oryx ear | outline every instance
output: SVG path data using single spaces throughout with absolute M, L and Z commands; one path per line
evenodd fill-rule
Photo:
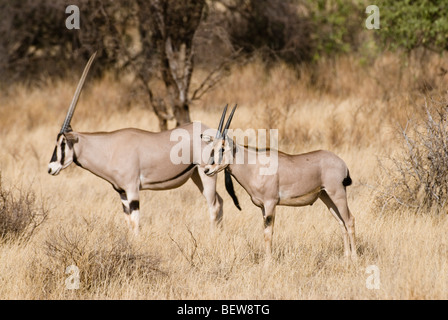
M 213 137 L 209 135 L 205 134 L 201 134 L 201 137 L 202 141 L 206 142 L 210 142 L 213 141 Z
M 79 140 L 78 135 L 72 131 L 68 132 L 67 131 L 64 135 L 67 141 L 69 147 L 72 148 L 74 144 L 78 142 Z

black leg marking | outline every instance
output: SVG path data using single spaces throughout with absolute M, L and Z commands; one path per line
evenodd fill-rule
M 119 194 L 122 201 L 123 210 L 125 214 L 130 214 L 131 212 L 129 207 L 125 205 L 125 203 L 123 202 L 127 201 L 127 197 L 125 191 L 121 189 L 119 189 L 114 186 L 113 187 Z
M 139 210 L 139 200 L 134 200 L 132 201 L 131 201 L 129 205 L 130 209 L 130 212 L 132 212 L 136 210 Z
M 122 204 L 124 213 L 126 214 L 130 214 L 130 209 L 129 208 L 124 205 L 126 204 Z
M 266 218 L 265 216 L 264 222 L 264 226 L 265 228 L 270 226 L 271 225 L 273 221 L 273 217 L 271 216 L 267 216 Z

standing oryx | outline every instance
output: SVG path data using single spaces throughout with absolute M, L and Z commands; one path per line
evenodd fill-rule
M 176 188 L 183 185 L 190 177 L 207 200 L 212 226 L 220 225 L 222 218 L 222 199 L 216 191 L 216 177 L 211 177 L 204 174 L 204 168 L 200 160 L 193 158 L 194 152 L 190 152 L 188 161 L 178 164 L 174 164 L 170 156 L 170 151 L 174 145 L 180 143 L 171 141 L 170 137 L 173 130 L 164 131 L 156 133 L 130 128 L 109 132 L 83 133 L 72 131 L 70 124 L 81 90 L 91 64 L 95 56 L 95 53 L 87 63 L 62 127 L 60 132 L 57 136 L 56 146 L 48 167 L 48 173 L 55 176 L 63 169 L 69 166 L 72 162 L 111 183 L 113 187 L 120 195 L 126 220 L 137 234 L 139 221 L 139 190 L 164 190 Z M 189 138 L 181 141 L 182 147 L 192 151 L 193 145 L 193 134 L 195 133 L 200 144 L 206 145 L 200 140 L 200 134 L 208 128 L 200 123 L 200 132 L 195 132 L 193 122 L 182 126 L 183 131 L 189 133 Z
M 234 177 L 250 196 L 253 203 L 261 208 L 264 220 L 264 236 L 267 261 L 271 260 L 271 248 L 275 216 L 275 209 L 276 205 L 297 206 L 311 205 L 319 198 L 323 201 L 340 224 L 343 233 L 344 251 L 345 256 L 356 260 L 356 251 L 354 229 L 354 218 L 351 214 L 347 205 L 346 188 L 352 183 L 347 166 L 342 159 L 330 152 L 321 150 L 297 155 L 291 155 L 275 150 L 278 154 L 276 171 L 269 174 L 260 175 L 261 169 L 266 169 L 266 164 L 259 159 L 268 157 L 274 150 L 267 149 L 261 150 L 240 146 L 227 136 L 227 132 L 236 107 L 235 105 L 221 134 L 213 138 L 204 134 L 202 140 L 213 143 L 209 160 L 204 172 L 211 177 L 225 168 L 226 179 L 232 198 L 237 202 L 233 189 L 230 175 Z M 226 108 L 222 114 L 221 123 L 225 116 Z M 247 159 L 256 159 L 252 163 Z

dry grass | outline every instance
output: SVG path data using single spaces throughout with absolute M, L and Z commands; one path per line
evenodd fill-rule
M 396 207 L 403 206 L 410 209 L 414 209 L 416 213 L 446 214 L 446 204 L 448 193 L 448 184 L 446 170 L 448 163 L 448 149 L 447 144 L 448 140 L 447 105 L 448 100 L 445 98 L 440 101 L 431 100 L 425 102 L 426 117 L 422 119 L 410 119 L 405 128 L 401 128 L 401 138 L 402 144 L 398 149 L 397 155 L 384 159 L 380 163 L 390 162 L 381 166 L 388 178 L 378 191 L 378 204 L 383 210 L 388 206 Z
M 48 210 L 45 206 L 42 199 L 38 202 L 36 195 L 33 190 L 22 188 L 24 187 L 7 188 L 2 185 L 2 180 L 0 174 L 0 243 L 7 242 L 27 242 L 32 236 L 35 230 L 45 221 L 48 216 Z
M 377 158 L 392 155 L 400 142 L 393 134 L 398 124 L 404 125 L 411 114 L 417 116 L 422 113 L 423 91 L 418 91 L 422 83 L 432 83 L 433 92 L 447 90 L 447 77 L 436 76 L 443 57 L 430 57 L 423 65 L 415 58 L 403 69 L 394 55 L 386 55 L 369 66 L 362 68 L 354 57 L 345 57 L 333 62 L 324 62 L 315 70 L 300 69 L 301 78 L 297 80 L 296 72 L 279 65 L 266 73 L 257 62 L 232 71 L 221 87 L 192 106 L 192 118 L 215 127 L 223 104 L 237 102 L 240 106 L 232 124 L 234 128 L 279 128 L 279 149 L 293 153 L 323 148 L 333 150 L 348 163 L 354 183 L 349 189 L 349 206 L 356 217 L 359 258 L 358 263 L 347 263 L 342 257 L 342 238 L 337 224 L 321 203 L 302 208 L 278 207 L 274 238 L 274 262 L 269 272 L 264 268 L 261 214 L 240 186 L 235 186 L 243 211 L 238 211 L 225 191 L 223 177 L 218 178 L 218 191 L 224 198 L 224 231 L 210 235 L 206 203 L 191 181 L 179 189 L 160 192 L 144 191 L 141 195 L 141 233 L 137 239 L 129 235 L 125 226 L 119 198 L 108 183 L 77 167 L 71 166 L 55 178 L 47 174 L 47 164 L 53 150 L 55 139 L 76 83 L 55 82 L 30 89 L 18 86 L 0 94 L 0 168 L 4 185 L 29 185 L 36 195 L 41 195 L 49 209 L 49 217 L 26 243 L 5 243 L 0 246 L 0 299 L 339 299 L 448 299 L 448 264 L 447 215 L 417 215 L 404 208 L 380 212 L 373 202 L 375 187 L 381 179 L 388 180 L 379 169 Z M 107 78 L 90 85 L 82 97 L 72 124 L 79 131 L 112 130 L 128 126 L 157 131 L 157 119 L 143 105 L 143 98 L 134 94 L 130 78 L 120 82 Z M 71 275 L 64 272 L 69 265 L 76 265 L 80 272 L 80 287 L 76 290 L 67 289 L 65 280 Z M 365 269 L 375 264 L 380 272 L 380 288 L 376 290 L 365 287 L 369 276 Z

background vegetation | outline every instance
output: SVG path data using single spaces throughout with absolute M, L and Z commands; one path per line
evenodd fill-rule
M 75 131 L 109 131 L 129 126 L 154 131 L 180 123 L 175 111 L 176 83 L 163 76 L 163 53 L 156 42 L 168 40 L 151 31 L 152 10 L 143 11 L 139 1 L 34 1 L 9 2 L 0 0 L 0 31 L 9 36 L 0 38 L 0 298 L 5 299 L 84 299 L 89 298 L 146 299 L 448 299 L 448 256 L 446 200 L 447 135 L 447 20 L 441 16 L 447 10 L 445 1 L 286 1 L 217 0 L 204 2 L 200 12 L 200 21 L 192 39 L 193 65 L 187 97 L 189 118 L 215 127 L 224 104 L 238 102 L 233 128 L 278 128 L 280 149 L 291 154 L 318 149 L 331 149 L 347 162 L 354 184 L 348 188 L 349 205 L 356 218 L 359 262 L 348 264 L 342 259 L 342 238 L 337 224 L 322 203 L 303 208 L 279 207 L 274 238 L 274 262 L 268 278 L 263 263 L 262 219 L 243 189 L 235 185 L 243 211 L 236 210 L 224 187 L 223 178 L 218 177 L 218 191 L 224 199 L 224 231 L 210 234 L 205 201 L 191 182 L 176 190 L 141 193 L 142 230 L 138 239 L 128 234 L 119 199 L 108 183 L 77 167 L 70 167 L 54 178 L 46 173 L 55 140 L 84 63 L 95 49 L 100 51 L 72 122 Z M 81 9 L 81 30 L 65 29 L 65 6 L 76 3 Z M 380 30 L 367 30 L 364 25 L 366 5 L 375 4 L 380 8 Z M 166 60 L 188 65 L 187 35 Z M 182 10 L 170 7 L 170 1 L 149 1 L 162 16 L 182 17 Z M 380 290 L 366 288 L 368 265 L 377 265 L 380 272 Z M 67 290 L 68 266 L 79 267 L 80 288 Z M 184 19 L 163 25 L 174 33 L 182 28 Z

